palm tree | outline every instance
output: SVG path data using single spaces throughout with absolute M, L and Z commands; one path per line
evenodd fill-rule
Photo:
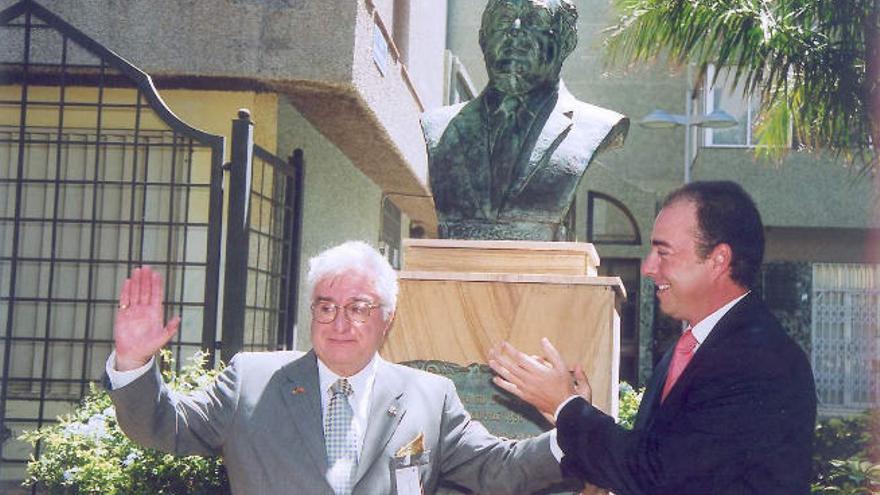
M 880 30 L 878 26 L 879 0 L 613 0 L 621 13 L 618 24 L 612 27 L 607 41 L 611 63 L 635 63 L 666 55 L 674 63 L 695 65 L 702 77 L 710 64 L 731 67 L 735 85 L 742 81 L 747 94 L 761 93 L 762 110 L 758 138 L 763 150 L 785 150 L 790 129 L 794 129 L 796 141 L 805 147 L 830 149 L 863 165 L 862 171 L 880 170 L 877 150 L 870 143 L 880 143 Z

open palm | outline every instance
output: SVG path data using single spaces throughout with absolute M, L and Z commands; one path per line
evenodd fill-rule
M 116 357 L 116 368 L 119 372 L 137 368 L 147 363 L 153 355 L 167 343 L 176 332 L 181 318 L 175 317 L 165 326 L 163 320 L 164 288 L 161 275 L 148 267 L 134 269 L 131 276 L 124 282 L 121 290 L 114 328 L 114 334 Z

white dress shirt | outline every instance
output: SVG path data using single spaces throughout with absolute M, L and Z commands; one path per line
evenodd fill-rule
M 121 388 L 136 380 L 139 377 L 147 372 L 152 367 L 155 357 L 151 358 L 146 364 L 138 368 L 126 371 L 119 371 L 115 369 L 116 355 L 114 349 L 108 358 L 105 366 L 105 370 L 107 374 L 112 388 L 115 389 Z
M 384 360 L 375 353 L 373 359 L 359 372 L 349 377 L 343 377 L 334 373 L 324 364 L 320 358 L 317 359 L 321 395 L 322 417 L 326 418 L 328 410 L 329 401 L 331 397 L 330 387 L 340 378 L 346 378 L 354 391 L 348 398 L 349 403 L 352 408 L 356 439 L 356 446 L 359 460 L 368 423 L 373 387 L 378 367 L 384 365 Z

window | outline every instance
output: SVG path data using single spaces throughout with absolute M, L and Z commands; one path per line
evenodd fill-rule
M 744 84 L 741 80 L 735 88 L 732 84 L 734 72 L 729 68 L 720 69 L 719 76 L 714 85 L 710 86 L 706 94 L 706 113 L 710 113 L 716 109 L 722 109 L 737 119 L 738 123 L 735 127 L 719 129 L 705 129 L 705 146 L 724 147 L 751 147 L 755 146 L 754 130 L 758 120 L 758 113 L 760 106 L 760 96 L 755 94 L 749 95 L 744 95 Z M 715 76 L 715 68 L 710 66 L 707 76 L 707 81 L 711 82 Z
M 596 191 L 588 191 L 587 202 L 587 241 L 596 244 L 637 245 L 641 244 L 640 231 L 634 217 L 622 202 L 612 196 Z
M 473 99 L 477 93 L 476 87 L 470 78 L 464 66 L 457 57 L 447 50 L 445 53 L 446 79 L 446 98 L 445 105 L 452 105 Z
M 409 59 L 410 12 L 410 0 L 395 0 L 393 6 L 393 33 L 392 35 L 393 41 L 397 48 L 400 58 L 400 62 L 404 65 L 408 65 Z
M 393 268 L 400 270 L 401 252 L 401 213 L 398 207 L 393 204 L 386 196 L 382 201 L 382 213 L 381 228 L 379 238 L 379 251 L 386 257 Z

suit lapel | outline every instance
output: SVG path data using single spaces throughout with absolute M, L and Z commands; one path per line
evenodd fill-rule
M 322 474 L 327 472 L 326 454 L 323 435 L 322 413 L 317 363 L 313 349 L 300 358 L 285 367 L 284 372 L 288 381 L 286 385 L 280 392 L 286 405 L 290 408 L 291 412 L 283 417 L 289 417 L 294 425 L 299 431 L 302 444 L 294 447 L 304 449 L 312 459 Z
M 530 134 L 525 143 L 527 147 L 534 145 L 528 159 L 521 159 L 517 165 L 517 170 L 514 171 L 514 180 L 506 196 L 508 198 L 513 198 L 521 193 L 538 170 L 545 167 L 560 144 L 565 138 L 572 127 L 572 118 L 564 113 L 569 109 L 556 106 L 560 101 L 560 94 L 552 98 L 540 110 L 530 130 Z
M 737 329 L 754 309 L 753 306 L 757 301 L 755 293 L 749 293 L 729 310 L 716 324 L 706 339 L 700 346 L 670 391 L 664 404 L 674 404 L 681 393 L 688 389 L 695 376 L 699 375 L 701 368 L 705 366 L 712 366 L 712 360 L 711 355 L 719 348 L 724 346 L 724 342 L 729 334 Z M 665 372 L 663 381 L 660 385 L 660 390 L 665 381 Z
M 405 385 L 390 363 L 380 362 L 377 370 L 373 389 L 366 433 L 355 479 L 356 484 L 368 471 L 383 451 L 403 417 L 406 411 L 403 401 L 405 395 L 403 391 Z
M 452 143 L 455 149 L 445 150 L 445 157 L 455 157 L 454 169 L 463 172 L 457 175 L 457 185 L 460 189 L 454 193 L 460 196 L 465 196 L 474 209 L 481 211 L 484 217 L 491 218 L 491 213 L 488 198 L 490 193 L 489 188 L 489 173 L 487 169 L 478 165 L 484 163 L 489 163 L 489 156 L 487 130 L 483 113 L 479 100 L 473 100 L 461 110 L 458 116 L 452 119 L 449 126 L 444 134 L 443 143 Z M 467 138 L 468 146 L 463 146 L 462 141 L 468 134 L 473 134 L 476 129 L 483 134 L 482 139 Z M 451 165 L 444 162 L 444 166 Z
M 755 306 L 759 301 L 758 296 L 751 292 L 736 304 L 720 319 L 707 338 L 700 347 L 700 349 L 713 349 L 723 345 L 724 340 L 747 320 L 759 309 Z M 699 348 L 698 351 L 694 356 L 692 361 L 702 362 L 706 357 L 701 358 Z
M 662 389 L 665 382 L 672 356 L 674 347 L 668 350 L 655 368 L 650 382 L 640 405 L 635 421 L 634 428 L 639 429 L 647 428 L 656 417 L 657 411 L 661 404 Z

